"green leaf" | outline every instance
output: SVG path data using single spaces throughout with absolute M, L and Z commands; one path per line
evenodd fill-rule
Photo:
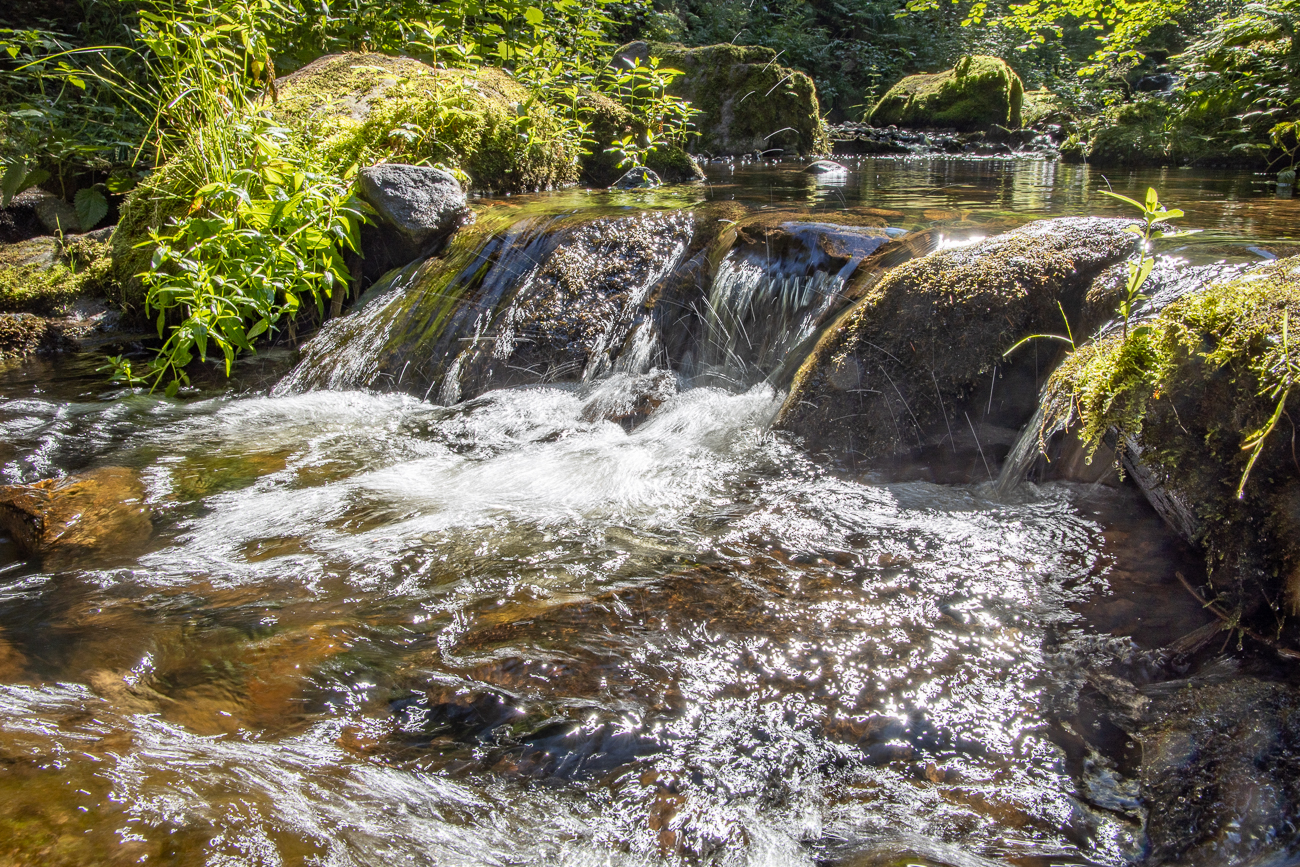
M 81 230 L 89 231 L 107 215 L 109 209 L 107 200 L 102 192 L 94 188 L 86 188 L 77 191 L 74 198 L 74 204 Z
M 535 27 L 540 26 L 544 21 L 545 16 L 541 9 L 532 6 L 525 8 L 524 16 L 527 23 Z

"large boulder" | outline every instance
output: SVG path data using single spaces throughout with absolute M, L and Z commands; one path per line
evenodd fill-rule
M 723 44 L 689 49 L 677 43 L 641 42 L 627 43 L 615 53 L 612 64 L 626 68 L 634 60 L 646 65 L 650 57 L 660 58 L 662 67 L 680 70 L 684 73 L 667 88 L 670 94 L 690 101 L 700 113 L 696 118 L 691 150 L 716 155 L 734 155 L 780 149 L 787 155 L 827 154 L 829 144 L 819 110 L 815 85 L 806 74 L 776 64 L 776 52 L 766 47 Z
M 277 81 L 277 97 L 272 112 L 276 119 L 305 136 L 325 162 L 341 169 L 351 164 L 369 165 L 380 161 L 441 164 L 465 172 L 473 188 L 507 192 L 542 190 L 576 182 L 580 143 L 550 107 L 504 71 L 490 66 L 472 70 L 434 68 L 411 58 L 372 54 L 336 54 L 323 57 Z
M 1158 267 L 1146 289 L 1152 297 L 1138 328 L 1108 327 L 1065 360 L 1049 380 L 1046 425 L 1068 418 L 1079 422 L 1085 440 L 1118 443 L 1129 471 L 1170 525 L 1206 554 L 1209 586 L 1200 592 L 1221 612 L 1266 642 L 1300 649 L 1293 615 L 1300 612 L 1300 481 L 1287 414 L 1294 418 L 1297 393 L 1286 386 L 1286 347 L 1293 346 L 1290 313 L 1300 322 L 1300 256 L 1235 270 L 1223 267 Z M 1111 274 L 1094 289 L 1101 299 L 1113 294 L 1118 275 Z M 1254 436 L 1270 429 L 1252 463 Z M 1290 366 L 1300 364 L 1289 349 Z
M 1063 330 L 1058 302 L 1072 319 L 1078 316 L 1089 284 L 1100 271 L 1129 255 L 1136 243 L 1125 220 L 1067 218 L 1037 222 L 964 248 L 936 252 L 911 261 L 886 274 L 834 322 L 802 364 L 775 424 L 804 438 L 810 448 L 829 451 L 835 459 L 898 475 L 969 480 L 993 471 L 1037 406 L 1040 376 L 1046 376 L 1054 347 L 1026 347 L 1007 360 L 1003 354 L 1019 339 L 1031 333 Z
M 866 120 L 876 126 L 896 125 L 915 128 L 971 130 L 986 129 L 994 124 L 1013 129 L 1021 126 L 1021 109 L 1024 90 L 1021 80 L 1006 62 L 998 58 L 980 55 L 962 57 L 953 69 L 937 73 L 908 76 L 891 88 L 872 109 Z

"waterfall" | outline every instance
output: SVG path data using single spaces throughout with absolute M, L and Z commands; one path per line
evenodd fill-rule
M 385 277 L 350 315 L 330 321 L 303 350 L 301 361 L 275 389 L 281 395 L 322 389 L 400 391 L 449 406 L 493 389 L 531 383 L 592 381 L 617 372 L 637 376 L 657 367 L 674 370 L 690 381 L 742 390 L 771 377 L 792 352 L 803 346 L 844 298 L 845 286 L 861 262 L 902 230 L 792 222 L 759 225 L 748 234 L 729 231 L 688 211 L 646 211 L 627 216 L 523 218 L 513 223 L 484 220 L 457 235 L 444 256 L 413 264 Z

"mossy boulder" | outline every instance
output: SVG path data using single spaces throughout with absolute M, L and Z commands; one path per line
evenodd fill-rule
M 1171 108 L 1166 102 L 1150 99 L 1119 105 L 1104 112 L 1091 131 L 1085 151 L 1088 162 L 1103 167 L 1165 165 L 1174 160 L 1174 138 L 1165 130 L 1170 118 Z
M 0 246 L 0 313 L 22 312 L 46 315 L 61 313 L 77 297 L 84 294 L 101 295 L 107 287 L 110 262 L 108 243 L 100 238 L 75 236 L 65 243 L 51 236 L 42 236 L 18 243 Z
M 620 165 L 620 158 L 607 150 L 612 143 L 628 135 L 639 135 L 645 131 L 645 126 L 629 109 L 604 94 L 588 92 L 581 97 L 581 110 L 589 124 L 589 135 L 592 142 L 588 154 L 582 158 L 582 180 L 591 186 L 609 187 L 626 172 L 627 166 Z M 661 145 L 648 155 L 645 164 L 667 184 L 690 183 L 704 180 L 704 173 L 692 157 L 677 145 Z
M 1032 346 L 1005 360 L 1004 352 L 1026 334 L 1062 329 L 1060 303 L 1069 316 L 1077 316 L 1091 280 L 1106 267 L 1127 257 L 1134 247 L 1134 236 L 1124 231 L 1129 221 L 1088 218 L 1065 218 L 1038 222 L 965 248 L 935 252 L 911 261 L 886 274 L 832 324 L 802 364 L 777 419 L 777 427 L 801 436 L 809 447 L 850 465 L 877 470 L 891 477 L 920 477 L 948 481 L 978 479 L 993 471 L 1037 406 L 1039 371 L 1047 375 L 1049 355 L 1036 364 Z
M 577 182 L 580 143 L 551 108 L 503 70 L 487 67 L 475 70 L 437 69 L 411 58 L 372 54 L 337 54 L 323 57 L 277 81 L 277 98 L 271 110 L 275 118 L 303 136 L 322 163 L 342 168 L 352 164 L 363 166 L 380 162 L 431 163 L 465 172 L 472 188 L 511 192 L 548 189 Z
M 776 64 L 776 51 L 763 47 L 725 44 L 693 48 L 674 43 L 636 42 L 620 47 L 611 63 L 625 65 L 634 59 L 646 64 L 651 56 L 661 59 L 661 67 L 681 70 L 684 74 L 667 87 L 670 94 L 687 100 L 701 113 L 694 119 L 695 132 L 688 147 L 692 151 L 720 155 L 734 155 L 780 149 L 787 155 L 828 154 L 830 144 L 820 114 L 815 85 L 806 74 Z
M 1083 439 L 1118 443 L 1128 466 L 1145 490 L 1174 509 L 1159 506 L 1172 525 L 1206 553 L 1210 587 L 1205 593 L 1225 615 L 1300 649 L 1294 615 L 1300 613 L 1300 468 L 1296 464 L 1288 418 L 1300 411 L 1300 392 L 1288 391 L 1283 377 L 1288 365 L 1299 366 L 1291 315 L 1300 323 L 1300 256 L 1263 264 L 1206 283 L 1196 268 L 1187 278 L 1194 288 L 1127 333 L 1115 327 L 1070 355 L 1051 377 L 1048 425 L 1068 418 L 1080 423 Z M 1277 421 L 1251 467 L 1253 438 L 1273 422 Z
M 874 106 L 866 119 L 874 126 L 898 126 L 927 129 L 954 129 L 965 131 L 985 129 L 994 124 L 1013 129 L 1020 128 L 1024 89 L 1020 78 L 1006 62 L 996 57 L 974 55 L 961 58 L 953 69 L 937 73 L 908 76 L 891 88 Z
M 265 109 L 295 135 L 291 146 L 319 169 L 341 173 L 350 166 L 363 167 L 383 162 L 436 164 L 462 174 L 473 188 L 510 192 L 547 189 L 577 182 L 581 141 L 550 107 L 501 69 L 436 69 L 412 58 L 371 54 L 329 54 L 276 81 L 276 100 Z M 144 303 L 137 275 L 148 267 L 153 248 L 148 233 L 187 213 L 195 191 L 206 181 L 202 154 L 186 151 L 158 169 L 127 197 L 113 241 L 113 277 L 120 287 L 116 301 L 138 310 Z

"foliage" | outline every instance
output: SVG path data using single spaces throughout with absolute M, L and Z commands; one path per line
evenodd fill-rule
M 1148 188 L 1144 203 L 1110 191 L 1101 191 L 1106 195 L 1128 204 L 1140 212 L 1145 224 L 1141 229 L 1135 226 L 1125 229 L 1141 238 L 1138 261 L 1128 263 L 1129 276 L 1124 295 L 1120 300 L 1118 311 L 1122 319 L 1122 333 L 1127 338 L 1130 319 L 1139 304 L 1148 298 L 1141 291 L 1155 264 L 1155 256 L 1149 255 L 1151 241 L 1163 237 L 1176 237 L 1182 233 L 1154 228 L 1157 224 L 1180 218 L 1185 214 L 1178 209 L 1170 210 L 1160 203 L 1155 188 Z
M 602 91 L 618 100 L 636 116 L 642 128 L 617 140 L 606 150 L 618 156 L 620 168 L 645 166 L 646 157 L 665 146 L 683 147 L 692 119 L 698 113 L 690 103 L 667 93 L 668 86 L 683 73 L 679 70 L 661 67 L 659 58 L 651 57 L 644 66 L 638 58 L 632 58 L 630 67 L 611 70 L 602 80 Z
M 184 369 L 195 357 L 206 359 L 210 343 L 223 354 L 227 376 L 238 351 L 252 351 L 251 341 L 273 328 L 282 317 L 294 317 L 304 300 L 310 300 L 323 317 L 324 299 L 345 288 L 350 277 L 341 251 L 357 252 L 362 211 L 350 194 L 348 180 L 306 171 L 303 162 L 281 154 L 287 131 L 272 126 L 267 118 L 257 116 L 235 128 L 249 149 L 229 179 L 211 181 L 196 192 L 191 215 L 151 236 L 156 246 L 150 267 L 142 276 L 147 291 L 146 312 L 156 312 L 158 333 L 166 339 L 157 356 L 142 370 L 134 369 L 128 359 L 113 359 L 116 379 L 158 386 L 169 375 L 168 394 L 189 381 Z M 168 330 L 168 315 L 176 311 L 184 318 Z

